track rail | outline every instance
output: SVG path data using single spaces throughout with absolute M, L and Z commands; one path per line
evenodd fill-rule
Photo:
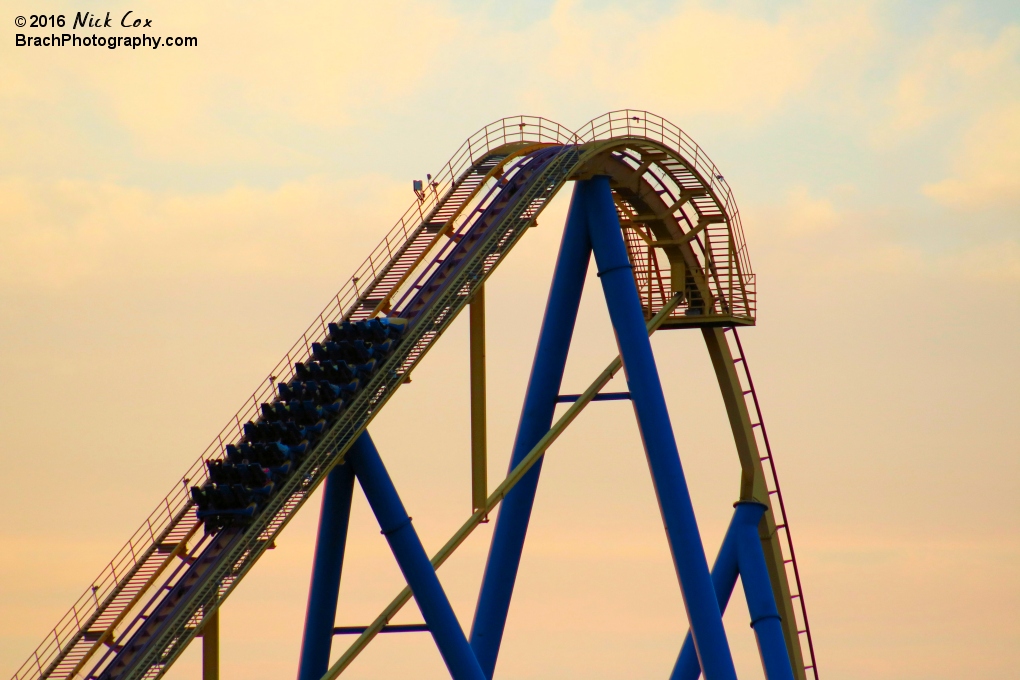
M 743 301 L 724 305 L 731 318 L 738 305 L 741 323 L 754 323 L 753 280 L 737 208 L 728 185 L 714 164 L 683 131 L 652 113 L 629 110 L 607 113 L 574 132 L 542 117 L 519 116 L 501 119 L 472 135 L 456 152 L 255 391 L 81 597 L 13 676 L 15 680 L 90 678 L 121 680 L 159 677 L 197 633 L 203 620 L 228 596 L 346 450 L 466 304 L 468 299 L 531 225 L 554 194 L 589 158 L 611 152 L 643 173 L 642 179 L 692 231 L 708 215 L 716 231 L 688 235 L 697 243 L 706 277 L 727 266 L 728 283 L 709 283 L 718 299 Z M 329 322 L 366 318 L 382 313 L 408 320 L 408 330 L 383 365 L 293 475 L 287 479 L 250 526 L 196 539 L 199 525 L 187 488 L 207 480 L 205 461 L 221 457 L 225 446 L 241 440 L 244 422 L 258 419 L 260 403 L 274 401 L 276 383 L 292 379 L 294 363 L 308 360 L 312 343 L 325 339 Z M 651 252 L 644 264 L 648 280 L 663 283 L 662 266 Z M 663 289 L 660 303 L 648 298 L 648 318 L 662 309 L 673 294 Z
M 545 202 L 565 180 L 580 155 L 575 147 L 564 147 L 528 172 L 521 170 L 519 182 L 509 184 L 498 196 L 503 197 L 513 188 L 518 189 L 505 201 L 495 200 L 469 234 L 480 228 L 461 258 L 447 257 L 417 297 L 427 296 L 427 302 L 414 306 L 412 324 L 395 350 L 334 425 L 249 526 L 232 534 L 229 530 L 222 531 L 199 558 L 190 575 L 168 593 L 161 605 L 147 616 L 146 622 L 96 676 L 105 680 L 129 680 L 159 677 L 196 634 L 201 621 L 224 600 L 344 453 L 466 303 L 473 291 L 523 234 L 531 220 L 521 218 L 538 202 Z
M 275 380 L 292 377 L 294 363 L 309 358 L 312 344 L 326 337 L 328 322 L 356 316 L 372 295 L 378 295 L 385 278 L 435 215 L 461 198 L 455 191 L 475 166 L 483 164 L 491 149 L 514 144 L 576 142 L 574 132 L 540 117 L 518 116 L 498 120 L 475 133 L 460 147 L 438 173 L 422 201 L 414 201 L 357 270 L 267 376 L 263 382 L 165 496 L 126 543 L 14 674 L 12 680 L 38 680 L 42 678 L 72 678 L 82 674 L 81 661 L 89 659 L 104 647 L 111 648 L 113 631 L 104 634 L 93 626 L 103 617 L 121 621 L 131 610 L 120 594 L 148 584 L 148 564 L 162 554 L 159 547 L 179 536 L 189 535 L 198 527 L 187 485 L 204 483 L 207 475 L 205 461 L 220 456 L 225 446 L 241 439 L 243 423 L 258 417 L 260 403 L 274 399 Z M 165 554 L 160 572 L 172 566 L 178 555 Z

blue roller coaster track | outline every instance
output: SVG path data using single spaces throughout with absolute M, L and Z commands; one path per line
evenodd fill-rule
M 764 422 L 737 328 L 755 323 L 755 288 L 736 203 L 721 172 L 682 130 L 652 113 L 625 109 L 605 114 L 574 131 L 539 117 L 517 116 L 496 121 L 469 138 L 435 176 L 416 186 L 417 199 L 220 433 L 14 675 L 13 680 L 152 680 L 159 678 L 198 634 L 211 644 L 218 609 L 320 484 L 326 486 L 299 675 L 300 680 L 329 680 L 339 675 L 380 631 L 429 630 L 454 678 L 492 678 L 545 450 L 590 401 L 628 398 L 634 403 L 691 627 L 670 677 L 736 678 L 720 618 L 740 575 L 767 678 L 818 678 L 814 649 L 786 511 Z M 573 196 L 508 476 L 491 492 L 476 466 L 473 514 L 437 555 L 426 556 L 366 429 L 463 308 L 471 306 L 472 348 L 484 341 L 484 283 L 565 183 L 574 182 Z M 736 512 L 711 570 L 700 540 L 647 335 L 664 329 L 698 329 L 705 339 L 724 398 L 742 470 Z M 335 630 L 336 597 L 353 482 L 361 483 L 409 585 L 369 626 Z M 594 255 L 621 353 L 582 395 L 560 395 L 560 380 L 589 260 Z M 474 623 L 468 636 L 456 620 L 434 571 L 501 503 Z M 388 621 L 413 596 L 426 619 L 421 626 L 392 626 Z M 327 669 L 333 635 L 356 632 L 360 637 Z M 628 393 L 599 392 L 622 367 L 628 379 Z M 472 396 L 472 425 L 484 427 L 484 390 Z M 484 462 L 484 435 L 473 439 L 475 462 Z M 472 380 L 484 379 L 484 363 L 472 361 Z M 554 424 L 553 409 L 559 401 L 571 405 Z

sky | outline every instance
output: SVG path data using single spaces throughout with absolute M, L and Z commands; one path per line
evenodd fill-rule
M 611 109 L 648 109 L 678 124 L 709 153 L 735 191 L 757 280 L 758 324 L 741 333 L 773 443 L 801 569 L 821 675 L 825 680 L 1013 678 L 1020 660 L 1020 502 L 1020 392 L 1020 8 L 1012 2 L 671 2 L 664 0 L 525 2 L 118 2 L 52 0 L 47 12 L 135 12 L 154 21 L 150 34 L 199 37 L 197 48 L 15 48 L 10 23 L 0 53 L 0 432 L 5 490 L 0 502 L 0 666 L 13 673 L 271 369 L 413 199 L 410 182 L 438 169 L 469 134 L 501 116 L 531 113 L 574 127 Z M 687 625 L 632 411 L 620 401 L 592 404 L 548 453 L 497 672 L 502 679 L 666 677 Z M 428 552 L 434 552 L 470 513 L 466 316 L 456 322 L 370 428 Z M 487 285 L 491 483 L 506 470 L 566 206 L 563 191 Z M 221 609 L 223 676 L 259 679 L 295 676 L 319 502 L 314 497 Z M 701 334 L 670 330 L 652 339 L 707 553 L 714 556 L 737 495 L 739 466 Z M 355 502 L 337 623 L 364 626 L 401 589 L 401 576 L 359 490 Z M 563 390 L 580 392 L 616 353 L 595 272 L 590 272 Z M 344 677 L 447 677 L 427 634 L 381 636 Z M 483 526 L 438 573 L 463 625 L 469 627 L 492 524 Z M 742 598 L 735 597 L 725 622 L 740 678 L 762 677 Z M 173 680 L 199 677 L 197 644 L 166 675 Z M 38 2 L 3 0 L 4 20 L 41 11 Z M 420 621 L 412 603 L 397 621 Z

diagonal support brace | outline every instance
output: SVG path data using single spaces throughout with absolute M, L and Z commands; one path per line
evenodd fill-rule
M 736 680 L 736 673 L 712 584 L 705 554 L 649 339 L 643 330 L 644 316 L 631 265 L 627 253 L 608 176 L 598 176 L 578 183 L 578 189 L 584 192 L 589 234 L 607 305 L 620 350 L 662 517 L 699 658 L 707 680 Z
M 758 534 L 758 526 L 767 506 L 753 501 L 740 501 L 735 504 L 735 511 L 712 570 L 713 588 L 721 611 L 725 611 L 739 575 L 742 581 L 751 619 L 751 626 L 755 633 L 763 666 L 768 680 L 793 680 L 793 673 L 761 543 Z M 690 632 L 688 632 L 669 680 L 697 680 L 701 671 Z
M 510 462 L 511 471 L 522 460 L 552 425 L 556 404 L 590 258 L 591 249 L 578 195 L 575 189 L 555 268 Z M 498 515 L 486 564 L 471 632 L 471 644 L 487 677 L 493 676 L 522 554 L 541 470 L 540 461 L 506 499 Z
M 486 680 L 484 675 L 461 627 L 387 471 L 369 434 L 366 430 L 358 438 L 345 457 L 352 467 L 379 522 L 382 531 L 412 592 L 443 659 L 454 680 Z
M 499 504 L 509 492 L 545 454 L 547 450 L 580 413 L 613 378 L 622 366 L 622 360 L 618 355 L 565 412 L 486 500 L 485 507 L 474 513 L 432 558 L 431 564 L 437 570 L 469 536 L 473 531 Z M 405 587 L 328 670 L 320 680 L 335 680 L 353 661 L 412 597 L 411 588 Z M 647 332 L 652 334 L 678 305 L 681 298 L 675 295 L 648 323 Z

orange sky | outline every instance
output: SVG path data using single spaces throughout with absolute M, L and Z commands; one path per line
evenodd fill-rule
M 647 108 L 683 127 L 721 166 L 739 202 L 758 284 L 759 326 L 742 333 L 776 453 L 801 565 L 823 678 L 1012 678 L 1020 659 L 1018 452 L 1020 297 L 1020 12 L 1004 3 L 612 2 L 498 3 L 199 3 L 139 5 L 165 32 L 200 36 L 199 48 L 177 51 L 25 51 L 7 40 L 0 50 L 0 416 L 6 491 L 0 502 L 0 666 L 14 671 L 411 202 L 410 181 L 438 168 L 467 135 L 498 116 L 530 112 L 573 127 L 611 108 Z M 610 401 L 591 405 L 548 455 L 497 674 L 505 678 L 666 677 L 686 628 L 680 598 L 630 406 Z M 469 514 L 466 319 L 459 319 L 370 428 L 428 551 L 433 552 Z M 295 674 L 318 501 L 313 499 L 222 609 L 223 677 L 278 678 Z M 488 285 L 491 481 L 505 472 L 565 210 L 564 191 Z M 708 554 L 713 556 L 736 497 L 738 465 L 707 355 L 698 333 L 672 330 L 652 339 Z M 337 623 L 365 625 L 402 586 L 401 577 L 358 491 Z M 351 678 L 444 677 L 445 668 L 427 635 L 382 636 L 350 669 Z M 616 353 L 600 289 L 591 273 L 563 389 L 580 392 Z M 469 625 L 490 531 L 483 527 L 439 573 L 464 626 Z M 740 597 L 726 619 L 741 678 L 762 676 Z M 197 678 L 197 647 L 188 651 L 167 677 Z M 8 15 L 36 9 L 11 0 Z M 60 0 L 53 12 L 81 9 Z M 399 621 L 419 620 L 410 605 Z

